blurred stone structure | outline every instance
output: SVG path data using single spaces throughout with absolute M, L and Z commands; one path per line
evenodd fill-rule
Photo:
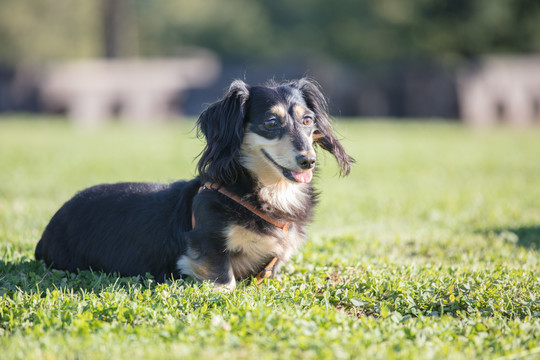
M 187 89 L 211 86 L 220 73 L 220 62 L 208 52 L 191 56 L 172 59 L 112 59 L 84 60 L 53 65 L 46 68 L 39 86 L 44 110 L 63 109 L 76 124 L 86 127 L 91 127 L 115 117 L 119 117 L 131 122 L 145 123 L 159 121 L 178 114 L 178 109 L 173 109 L 173 105 Z
M 0 68 L 0 112 L 27 112 L 65 114 L 82 126 L 92 126 L 119 117 L 133 123 L 148 123 L 179 115 L 198 116 L 207 104 L 218 100 L 233 79 L 242 79 L 251 84 L 260 84 L 273 77 L 277 81 L 296 78 L 307 75 L 319 81 L 329 99 L 331 113 L 335 116 L 354 117 L 408 119 L 460 119 L 468 124 L 481 125 L 509 124 L 523 126 L 540 125 L 540 56 L 490 57 L 459 67 L 420 63 L 403 63 L 357 66 L 301 59 L 272 63 L 221 62 L 208 50 L 196 49 L 179 58 L 163 59 L 107 59 L 73 61 L 45 67 Z
M 529 57 L 489 57 L 475 65 L 458 72 L 458 93 L 461 117 L 466 123 L 477 125 L 491 125 L 499 123 L 523 126 L 536 124 L 540 125 L 540 56 L 533 56 Z

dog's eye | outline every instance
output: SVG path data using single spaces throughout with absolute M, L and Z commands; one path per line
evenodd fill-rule
M 269 119 L 264 122 L 265 127 L 270 128 L 275 128 L 278 124 L 279 123 L 275 120 L 277 119 Z
M 303 124 L 307 126 L 311 125 L 313 122 L 313 118 L 310 116 L 305 116 L 303 119 Z

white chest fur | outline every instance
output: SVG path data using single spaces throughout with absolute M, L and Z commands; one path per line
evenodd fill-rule
M 270 185 L 262 187 L 259 192 L 261 200 L 267 203 L 285 213 L 295 213 L 298 209 L 302 207 L 302 201 L 308 196 L 304 189 L 307 185 L 303 184 L 292 184 L 288 181 L 280 181 L 280 182 Z

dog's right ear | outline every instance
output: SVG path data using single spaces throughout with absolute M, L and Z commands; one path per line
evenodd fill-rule
M 201 153 L 197 168 L 202 181 L 211 181 L 220 184 L 229 184 L 236 181 L 240 167 L 237 158 L 238 153 L 242 144 L 244 133 L 244 121 L 246 110 L 246 103 L 249 97 L 249 86 L 240 80 L 236 80 L 230 86 L 223 99 L 207 108 L 200 116 L 197 122 L 198 135 L 204 135 L 206 142 L 205 147 Z

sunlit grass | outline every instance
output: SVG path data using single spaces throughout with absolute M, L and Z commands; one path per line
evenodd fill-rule
M 151 279 L 124 278 L 89 272 L 70 274 L 49 269 L 33 259 L 33 249 L 46 223 L 59 206 L 80 189 L 98 183 L 124 181 L 168 181 L 194 177 L 195 158 L 203 146 L 194 133 L 192 121 L 141 129 L 117 125 L 90 132 L 79 131 L 60 121 L 32 121 L 0 120 L 0 338 L 1 358 L 235 358 L 461 358 L 534 358 L 540 355 L 540 129 L 525 130 L 497 129 L 479 131 L 448 123 L 338 122 L 344 145 L 358 161 L 349 178 L 339 178 L 332 157 L 322 155 L 316 183 L 321 192 L 321 203 L 309 232 L 311 240 L 283 270 L 281 278 L 258 288 L 242 282 L 233 293 L 216 293 L 210 285 L 177 282 L 157 284 Z

